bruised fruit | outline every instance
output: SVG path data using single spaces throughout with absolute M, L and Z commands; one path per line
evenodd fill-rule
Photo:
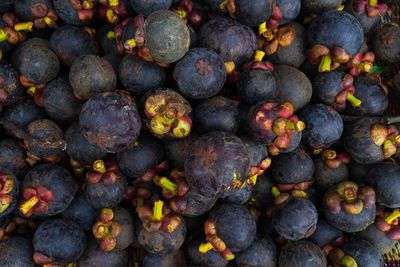
M 27 239 L 20 237 L 12 237 L 12 238 L 0 242 L 0 248 L 2 252 L 2 256 L 0 258 L 0 265 L 6 267 L 22 266 L 27 267 L 34 267 L 35 265 L 32 259 L 32 251 L 31 242 Z
M 208 197 L 219 196 L 227 196 L 242 186 L 243 182 L 247 177 L 250 162 L 243 142 L 233 134 L 224 132 L 211 132 L 200 137 L 192 144 L 185 161 L 185 176 L 189 185 L 201 194 Z
M 124 94 L 112 93 L 103 93 L 92 98 L 83 105 L 79 118 L 80 125 L 86 138 L 90 143 L 95 145 L 107 152 L 114 153 L 121 151 L 125 149 L 136 140 L 139 135 L 142 125 L 139 114 L 133 100 Z
M 19 183 L 16 177 L 8 171 L 0 168 L 0 218 L 2 218 L 13 212 L 18 203 L 19 193 Z
M 83 267 L 101 267 L 103 266 L 124 267 L 128 264 L 128 254 L 125 250 L 107 251 L 103 251 L 97 243 L 93 240 L 89 240 L 86 248 L 83 254 L 79 259 L 78 266 Z
M 33 250 L 34 248 L 33 258 L 36 264 L 41 265 L 53 264 L 68 265 L 69 263 L 77 261 L 84 251 L 86 247 L 86 235 L 79 225 L 71 221 L 63 219 L 52 219 L 46 221 L 40 225 L 34 233 L 33 242 Z
M 316 245 L 308 241 L 297 241 L 286 244 L 282 249 L 279 256 L 279 267 L 289 267 L 293 266 L 300 267 L 327 267 L 327 260 L 321 249 Z

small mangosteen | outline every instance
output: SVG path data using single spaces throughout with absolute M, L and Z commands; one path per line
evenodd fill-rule
M 330 244 L 343 238 L 343 235 L 341 231 L 335 227 L 329 224 L 322 218 L 318 218 L 318 222 L 317 223 L 316 228 L 313 234 L 306 239 L 310 241 L 322 248 L 323 248 L 328 245 L 329 246 Z
M 175 66 L 173 74 L 179 89 L 185 96 L 195 99 L 205 99 L 213 96 L 219 92 L 224 86 L 226 79 L 226 69 L 223 61 L 219 55 L 210 49 L 204 48 L 193 48 L 180 60 L 179 60 Z
M 186 266 L 186 262 L 185 255 L 182 251 L 183 250 L 177 250 L 177 251 L 167 254 L 155 254 L 149 253 L 144 256 L 142 264 L 143 264 L 143 267 L 151 267 L 156 266 L 160 267 L 179 266 Z
M 344 10 L 352 15 L 357 18 L 360 22 L 363 28 L 365 33 L 368 33 L 375 29 L 379 24 L 381 17 L 385 16 L 388 10 L 388 6 L 385 4 L 375 0 L 370 1 L 356 0 L 348 1 L 345 5 Z
M 22 198 L 19 207 L 19 211 L 26 217 L 33 215 L 41 217 L 53 216 L 61 213 L 70 205 L 75 195 L 76 189 L 76 185 L 72 177 L 68 171 L 58 165 L 43 164 L 36 166 L 29 171 L 22 182 L 21 192 Z
M 135 12 L 142 15 L 147 16 L 156 11 L 161 10 L 166 10 L 170 8 L 172 4 L 173 1 L 171 0 L 130 0 L 131 5 Z
M 99 244 L 100 248 L 104 251 L 114 251 L 123 250 L 130 246 L 133 241 L 134 230 L 133 223 L 133 219 L 127 210 L 117 207 L 113 209 L 109 208 L 103 208 L 101 211 L 97 222 L 93 225 L 92 230 L 94 236 Z
M 187 203 L 185 209 L 180 213 L 186 217 L 197 217 L 202 215 L 212 209 L 212 208 L 215 204 L 217 200 L 217 197 L 208 197 L 204 196 L 193 190 L 189 189 L 189 190 L 184 196 L 185 199 Z
M 348 181 L 344 181 L 329 189 L 325 194 L 323 202 L 324 208 L 324 214 L 327 222 L 345 232 L 357 232 L 364 229 L 374 222 L 376 209 L 375 202 L 375 193 L 373 188 L 367 186 L 361 187 L 356 184 L 356 183 Z
M 201 237 L 196 237 L 188 241 L 188 243 L 186 247 L 186 254 L 188 259 L 194 264 L 202 266 L 219 267 L 223 267 L 227 266 L 228 262 L 228 261 L 221 256 L 217 251 L 211 250 L 208 251 L 204 253 L 199 252 L 199 247 L 202 243 L 204 241 L 204 237 L 199 236 Z
M 79 121 L 85 136 L 89 142 L 108 152 L 113 153 L 119 152 L 125 149 L 136 140 L 139 135 L 142 123 L 138 112 L 134 102 L 128 96 L 121 93 L 102 93 L 92 98 L 84 104 L 80 112 Z
M 0 168 L 0 219 L 12 213 L 15 209 L 17 205 L 19 196 L 19 182 L 15 176 L 7 170 Z
M 15 174 L 17 178 L 21 178 L 25 175 L 28 170 L 28 162 L 25 161 L 26 155 L 25 149 L 22 146 L 16 139 L 9 138 L 5 138 L 0 141 L 0 168 L 6 169 Z
M 100 267 L 105 266 L 122 267 L 126 267 L 128 263 L 128 254 L 126 250 L 103 251 L 97 243 L 93 240 L 89 240 L 86 248 L 84 253 L 79 259 L 78 266 L 83 267 Z
M 68 24 L 77 25 L 75 26 L 85 25 L 89 24 L 93 18 L 95 14 L 95 7 L 98 0 L 83 0 L 85 1 L 77 0 L 71 0 L 67 1 L 63 0 L 53 0 L 54 8 L 57 14 L 62 20 Z
M 2 256 L 0 258 L 0 265 L 4 267 L 24 266 L 25 267 L 35 267 L 35 264 L 32 259 L 32 248 L 31 244 L 29 240 L 22 237 L 12 237 L 12 238 L 0 242 L 0 248 L 2 252 Z
M 86 235 L 79 225 L 71 221 L 63 219 L 51 219 L 42 223 L 37 229 L 34 234 L 33 241 L 33 247 L 34 251 L 33 255 L 33 259 L 36 264 L 41 265 L 53 264 L 66 265 L 77 261 L 84 252 L 86 245 Z
M 316 245 L 308 241 L 297 241 L 291 242 L 285 245 L 282 249 L 279 256 L 279 267 L 290 267 L 294 266 L 299 267 L 327 267 L 327 260 L 322 250 Z
M 166 64 L 172 63 L 177 61 L 184 56 L 189 49 L 190 43 L 190 33 L 188 28 L 182 19 L 174 12 L 167 10 L 160 10 L 152 13 L 146 18 L 144 26 L 144 37 L 146 42 L 146 46 L 149 50 L 149 53 L 154 60 L 161 63 Z
M 372 41 L 372 47 L 378 61 L 388 64 L 398 62 L 400 59 L 400 31 L 399 27 L 390 24 L 386 24 L 378 31 L 377 31 Z
M 269 267 L 273 267 L 277 265 L 278 257 L 277 249 L 275 243 L 270 237 L 266 236 L 264 237 L 257 237 L 255 241 L 246 249 L 238 253 L 237 257 L 236 257 L 235 261 L 238 266 L 247 266 L 262 267 L 260 266 Z
M 17 72 L 9 65 L 1 65 L 0 68 L 0 113 L 3 109 L 3 107 L 8 106 L 15 103 L 22 97 L 24 93 L 24 89 L 19 81 L 19 76 Z

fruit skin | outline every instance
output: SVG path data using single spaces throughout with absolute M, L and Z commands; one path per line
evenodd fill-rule
M 31 244 L 29 240 L 22 237 L 12 237 L 11 239 L 0 241 L 0 248 L 2 252 L 0 259 L 0 265 L 4 267 L 15 267 L 17 266 L 32 267 L 36 266 L 32 259 L 32 249 Z
M 384 266 L 384 262 L 382 257 L 377 248 L 370 243 L 364 240 L 353 240 L 355 241 L 345 242 L 343 246 L 343 251 L 345 254 L 354 258 L 359 266 L 371 267 Z
M 213 208 L 210 213 L 209 218 L 215 223 L 217 231 L 217 235 L 224 241 L 227 247 L 233 252 L 239 252 L 249 247 L 256 237 L 256 223 L 250 212 L 247 208 L 243 206 L 238 204 L 228 203 L 223 203 Z
M 269 174 L 269 172 L 268 172 L 261 175 L 263 176 L 258 177 L 256 185 L 253 187 L 252 194 L 249 201 L 250 206 L 254 207 L 259 210 L 263 210 L 268 209 L 266 208 L 274 203 L 274 198 L 272 194 L 270 193 L 272 188 L 273 185 L 274 187 L 274 182 L 272 178 Z
M 95 38 L 99 46 L 100 52 L 105 55 L 118 55 L 120 54 L 117 49 L 116 41 L 115 39 L 111 39 L 111 40 L 107 37 L 107 33 L 114 30 L 114 26 L 107 24 L 105 24 L 97 29 L 96 31 Z
M 400 208 L 400 195 L 398 189 L 400 185 L 400 168 L 398 165 L 390 163 L 379 163 L 374 166 L 369 172 L 365 178 L 365 182 L 372 186 L 376 193 L 377 198 L 377 202 L 382 205 L 389 208 Z
M 355 79 L 354 87 L 356 88 L 354 96 L 362 101 L 361 107 L 355 108 L 351 105 L 346 105 L 346 113 L 357 116 L 364 116 L 368 115 L 375 116 L 380 116 L 385 112 L 388 107 L 389 99 L 388 101 L 388 96 L 378 83 L 374 80 L 366 76 L 360 76 Z
M 57 14 L 62 20 L 68 24 L 79 26 L 81 26 L 86 25 L 90 23 L 90 20 L 81 20 L 78 16 L 78 12 L 72 7 L 71 2 L 72 1 L 58 0 L 53 0 L 53 2 L 54 8 Z
M 0 66 L 0 79 L 1 77 L 2 81 L 0 84 L 1 86 L 1 90 L 5 90 L 5 91 L 7 95 L 6 99 L 1 99 L 0 102 L 0 110 L 2 106 L 3 107 L 14 104 L 15 103 L 22 97 L 24 93 L 24 89 L 20 83 L 19 80 L 19 76 L 17 71 L 13 69 L 12 65 L 3 64 L 1 65 Z
M 83 192 L 78 192 L 71 203 L 66 210 L 61 213 L 61 217 L 75 222 L 75 223 L 79 224 L 81 228 L 85 231 L 90 231 L 94 223 L 98 213 L 98 210 L 92 207 L 87 200 Z
M 38 3 L 41 3 L 46 5 L 48 9 L 52 9 L 52 1 L 50 0 L 19 0 L 14 2 L 13 6 L 16 14 L 21 21 L 33 21 L 37 18 L 32 14 L 32 9 L 31 11 L 32 6 Z
M 302 0 L 302 7 L 301 5 L 302 11 L 303 11 L 307 13 L 320 13 L 322 12 L 331 10 L 336 9 L 341 5 L 342 1 L 340 0 L 320 0 L 314 1 Z
M 312 242 L 320 247 L 324 247 L 324 246 L 329 244 L 339 238 L 342 237 L 342 233 L 340 230 L 333 226 L 329 224 L 322 218 L 318 218 L 318 220 L 315 231 L 314 232 L 307 240 Z
M 12 213 L 15 209 L 17 205 L 20 192 L 20 184 L 18 180 L 15 176 L 14 174 L 10 173 L 11 172 L 7 170 L 0 167 L 0 174 L 3 174 L 11 176 L 13 183 L 13 187 L 11 191 L 7 194 L 12 197 L 12 201 L 7 208 L 7 209 L 2 212 L 0 212 L 0 218 L 3 218 Z
M 193 99 L 205 99 L 213 96 L 219 92 L 224 86 L 226 79 L 226 69 L 223 61 L 217 53 L 207 48 L 191 48 L 181 60 L 179 60 L 175 66 L 173 73 L 179 90 L 186 96 Z
M 184 167 L 184 163 L 186 159 L 186 155 L 191 146 L 192 143 L 198 138 L 198 134 L 194 132 L 190 132 L 192 133 L 187 137 L 183 139 L 169 140 L 165 142 L 164 143 L 165 156 L 168 161 L 175 167 L 179 168 L 183 168 Z
M 137 94 L 143 94 L 152 89 L 162 86 L 164 83 L 166 75 L 165 70 L 160 66 L 153 62 L 149 62 L 142 59 L 136 56 L 132 55 L 128 55 L 123 58 L 121 63 L 119 67 L 119 77 L 121 82 L 125 89 L 132 93 Z
M 66 151 L 70 157 L 72 159 L 76 161 L 83 166 L 92 164 L 96 160 L 100 159 L 104 159 L 107 155 L 103 150 L 94 145 L 90 144 L 84 136 L 81 128 L 78 122 L 75 122 L 66 130 L 65 135 L 65 140 L 67 143 L 67 147 Z
M 186 255 L 188 259 L 191 263 L 196 264 L 195 266 L 200 266 L 221 267 L 225 267 L 228 263 L 228 261 L 223 258 L 219 253 L 213 250 L 211 250 L 205 253 L 200 253 L 199 251 L 199 247 L 204 241 L 204 237 L 200 236 L 198 237 L 194 237 L 193 239 L 189 240 L 186 246 L 185 247 L 186 251 Z
M 259 0 L 251 1 L 241 0 L 237 0 L 233 3 L 235 3 L 235 9 L 234 18 L 238 20 L 241 23 L 251 27 L 255 27 L 266 21 L 272 14 L 274 2 L 273 0 Z
M 56 78 L 59 72 L 60 68 L 60 64 L 59 60 L 57 56 L 53 51 L 49 49 L 47 40 L 40 39 L 36 41 L 37 38 L 33 38 L 22 44 L 19 49 L 15 52 L 15 60 L 13 64 L 20 74 L 26 77 L 30 81 L 36 84 L 41 84 L 46 83 Z
M 208 197 L 204 196 L 193 190 L 188 189 L 190 190 L 185 194 L 185 197 L 187 201 L 187 205 L 186 209 L 182 212 L 182 215 L 186 217 L 197 217 L 202 215 L 206 213 L 213 208 L 218 199 L 217 197 Z
M 144 14 L 142 15 L 147 16 L 154 12 L 158 10 L 165 10 L 169 9 L 172 4 L 173 1 L 171 0 L 130 0 L 130 3 L 135 12 L 139 14 Z
M 289 243 L 283 247 L 279 256 L 279 267 L 289 267 L 293 266 L 300 267 L 327 267 L 327 260 L 322 251 L 318 246 L 308 241 L 295 241 Z
M 76 186 L 70 173 L 65 169 L 57 165 L 46 164 L 42 164 L 36 166 L 29 171 L 23 180 L 21 188 L 21 193 L 26 188 L 35 188 L 36 185 L 39 184 L 46 187 L 52 191 L 56 200 L 48 202 L 49 207 L 48 211 L 44 214 L 40 213 L 32 213 L 34 215 L 42 217 L 46 217 L 53 216 L 59 214 L 65 210 L 71 203 L 74 198 L 76 190 Z
M 304 149 L 299 147 L 295 151 L 288 153 L 282 153 L 275 157 L 272 161 L 270 172 L 274 180 L 278 183 L 294 183 L 294 184 L 313 179 L 314 169 L 314 164 L 312 159 L 307 153 Z
M 6 169 L 15 174 L 17 178 L 21 178 L 25 175 L 28 170 L 28 164 L 25 160 L 26 155 L 25 150 L 21 145 L 16 139 L 9 138 L 5 138 L 0 140 L 0 168 Z
M 44 91 L 43 100 L 44 107 L 48 115 L 53 119 L 58 122 L 63 123 L 70 123 L 74 121 L 77 117 L 79 113 L 80 109 L 80 105 L 79 101 L 75 98 L 73 94 L 73 90 L 69 82 L 68 76 L 64 75 L 57 78 L 49 83 Z
M 246 249 L 240 252 L 237 256 L 235 260 L 236 264 L 240 266 L 246 265 L 256 267 L 274 267 L 277 265 L 277 261 L 278 255 L 276 246 L 273 240 L 268 236 L 263 237 L 257 237 L 255 241 Z
M 79 259 L 78 266 L 83 267 L 100 267 L 104 266 L 123 267 L 127 266 L 128 262 L 128 254 L 126 250 L 115 250 L 108 252 L 103 251 L 99 246 L 94 240 L 89 240 L 86 248 L 84 253 Z
M 183 266 L 186 266 L 186 263 L 185 256 L 181 250 L 172 253 L 166 254 L 152 254 L 150 253 L 145 255 L 145 256 L 142 263 L 144 267 L 151 267 L 155 266 L 162 267 Z
M 197 132 L 202 133 L 217 131 L 223 131 L 228 132 L 235 133 L 239 127 L 239 114 L 237 106 L 233 101 L 227 98 L 221 96 L 217 96 L 201 102 L 195 109 L 194 116 L 194 124 L 196 127 Z
M 336 101 L 336 97 L 340 92 L 342 90 L 341 85 L 342 80 L 345 74 L 345 73 L 339 70 L 335 70 L 327 73 L 319 73 L 313 78 L 312 83 L 314 93 L 313 97 L 319 102 L 328 105 L 335 106 Z
M 117 206 L 122 200 L 124 196 L 125 191 L 127 187 L 127 182 L 125 176 L 121 175 L 115 182 L 110 184 L 103 181 L 97 183 L 93 183 L 87 182 L 85 189 L 85 194 L 86 198 L 91 205 L 95 208 L 112 208 Z
M 166 233 L 161 230 L 151 233 L 145 230 L 142 223 L 139 219 L 136 222 L 134 229 L 140 246 L 145 250 L 150 253 L 155 253 L 166 254 L 171 253 L 178 250 L 183 244 L 185 240 L 186 236 L 186 224 L 184 218 L 180 217 L 181 221 L 179 225 L 174 232 L 170 233 Z
M 40 252 L 50 257 L 51 259 L 51 263 L 65 265 L 78 260 L 83 253 L 86 247 L 86 235 L 79 225 L 71 221 L 63 219 L 51 219 L 42 223 L 37 229 L 34 234 L 33 241 L 33 247 L 35 252 Z
M 277 52 L 269 56 L 268 55 L 268 60 L 272 62 L 275 65 L 288 65 L 292 66 L 296 68 L 300 67 L 304 62 L 306 58 L 305 51 L 306 51 L 306 47 L 307 33 L 305 29 L 302 25 L 294 21 L 287 24 L 289 26 L 293 27 L 295 32 L 296 36 L 294 40 L 290 45 L 285 47 L 280 45 Z
M 306 238 L 310 236 L 315 230 L 318 218 L 318 214 L 316 209 L 313 203 L 309 199 L 301 198 L 294 197 L 281 204 L 275 207 L 272 218 L 274 223 L 275 229 L 278 233 L 286 239 L 291 240 L 298 240 Z
M 92 98 L 83 105 L 79 118 L 80 124 L 85 136 L 89 142 L 108 152 L 113 153 L 119 152 L 125 149 L 136 140 L 139 135 L 142 125 L 139 114 L 135 105 L 127 96 L 115 93 L 103 93 Z
M 243 63 L 251 60 L 257 47 L 256 42 L 256 37 L 253 31 L 247 26 L 241 24 L 231 18 L 219 17 L 220 18 L 213 19 L 205 23 L 201 28 L 198 35 L 199 45 L 215 51 L 220 55 L 224 62 L 230 61 L 234 61 L 237 66 L 239 66 Z
M 75 26 L 70 25 L 66 25 L 54 31 L 50 38 L 49 43 L 50 47 L 57 55 L 62 63 L 70 67 L 76 59 L 84 55 L 93 54 L 98 54 L 98 46 L 94 39 L 84 30 Z
M 396 245 L 397 241 L 398 240 L 393 240 L 388 237 L 386 233 L 378 229 L 375 225 L 376 224 L 372 224 L 365 229 L 357 233 L 356 236 L 358 239 L 362 239 L 367 241 L 371 244 L 372 244 L 378 249 L 380 254 L 382 255 L 388 253 Z
M 192 144 L 185 161 L 185 176 L 189 185 L 201 194 L 209 197 L 218 196 L 222 197 L 227 196 L 238 188 L 247 177 L 250 161 L 245 147 L 242 141 L 233 134 L 224 132 L 212 132 L 201 136 Z
M 248 69 L 243 71 L 240 75 L 240 79 L 236 85 L 237 93 L 241 100 L 248 104 L 253 105 L 257 104 L 261 101 L 272 101 L 277 99 L 279 94 L 277 83 L 276 75 L 271 71 L 262 70 L 258 69 Z
M 160 10 L 152 13 L 146 18 L 144 26 L 144 37 L 146 41 L 146 46 L 149 50 L 150 55 L 158 62 L 166 64 L 175 62 L 182 58 L 190 48 L 190 33 L 188 28 L 184 22 L 175 12 L 167 10 Z M 163 24 L 163 28 L 159 26 Z
M 323 104 L 313 104 L 307 106 L 299 113 L 299 117 L 306 125 L 306 126 L 303 132 L 303 139 L 308 146 L 312 148 L 318 148 L 325 147 L 331 145 L 339 140 L 342 135 L 344 127 L 343 121 L 338 112 L 331 107 Z
M 346 2 L 344 10 L 345 11 L 357 18 L 358 20 L 361 24 L 365 33 L 368 33 L 375 29 L 379 24 L 380 19 L 380 15 L 372 17 L 368 16 L 367 12 L 357 13 L 353 8 L 354 0 L 353 0 L 351 1 Z
M 30 99 L 22 99 L 16 103 L 6 108 L 2 114 L 3 117 L 9 121 L 15 124 L 15 125 L 24 129 L 32 122 L 36 120 L 44 119 L 47 117 L 44 109 L 38 106 Z
M 307 105 L 310 101 L 313 93 L 313 88 L 311 83 L 307 76 L 302 72 L 295 68 L 287 65 L 279 65 L 274 67 L 274 71 L 277 83 L 277 88 L 280 101 L 288 101 L 294 105 L 296 111 L 301 109 Z M 286 77 L 292 77 L 289 79 Z
M 279 8 L 282 14 L 282 19 L 280 22 L 281 25 L 289 22 L 295 19 L 299 13 L 301 8 L 301 0 L 275 0 L 276 4 Z
M 386 24 L 378 31 L 372 41 L 372 49 L 376 56 L 377 60 L 387 64 L 398 62 L 400 59 L 400 30 L 397 26 L 389 25 L 391 24 Z
M 357 19 L 351 15 L 343 11 L 331 10 L 323 13 L 314 20 L 313 20 L 308 29 L 308 41 L 310 47 L 319 44 L 323 45 L 329 48 L 332 48 L 336 46 L 344 49 L 352 55 L 356 54 L 361 48 L 364 42 L 364 32 L 361 25 Z
M 118 153 L 117 156 L 118 165 L 122 173 L 123 173 L 128 177 L 130 181 L 134 181 L 135 179 L 139 178 L 143 175 L 148 171 L 153 169 L 164 160 L 164 152 L 162 144 L 159 140 L 147 134 L 143 134 L 137 139 L 138 145 L 133 144 L 126 149 Z
M 355 121 L 348 124 L 345 129 L 343 142 L 347 152 L 351 155 L 352 159 L 357 162 L 363 164 L 371 164 L 380 162 L 384 160 L 384 155 L 381 147 L 376 145 L 371 137 L 371 128 L 373 124 L 378 123 L 380 119 L 363 117 Z
M 80 100 L 87 100 L 95 96 L 100 93 L 108 92 L 112 91 L 116 88 L 117 82 L 117 78 L 112 66 L 105 58 L 101 58 L 95 55 L 85 55 L 75 60 L 70 69 L 69 76 L 70 83 L 74 91 L 74 96 Z
M 222 199 L 224 202 L 240 204 L 241 205 L 243 205 L 247 203 L 251 195 L 253 187 L 254 186 L 250 185 L 246 182 L 244 186 L 241 188 L 240 188 L 228 196 Z
M 320 189 L 325 190 L 330 187 L 342 181 L 347 180 L 349 176 L 349 172 L 348 168 L 346 164 L 342 164 L 337 168 L 329 168 L 326 164 L 324 160 L 320 158 L 315 158 L 314 160 L 314 164 L 315 168 L 314 175 L 316 186 Z

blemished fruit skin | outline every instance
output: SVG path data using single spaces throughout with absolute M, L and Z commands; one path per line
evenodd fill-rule
M 23 87 L 22 86 L 19 81 L 18 72 L 10 65 L 5 64 L 1 64 L 0 67 L 1 89 L 2 92 L 6 94 L 6 98 L 0 100 L 0 107 L 3 107 L 8 106 L 15 103 L 20 99 L 22 98 L 24 91 Z
M 308 241 L 296 241 L 289 243 L 283 247 L 280 253 L 279 258 L 279 267 L 289 267 L 293 266 L 302 267 L 327 267 L 327 260 L 321 249 L 316 245 Z
M 0 241 L 0 248 L 2 252 L 0 259 L 0 265 L 6 267 L 14 267 L 18 266 L 31 267 L 36 266 L 31 257 L 32 253 L 32 248 L 31 243 L 29 240 L 22 237 L 12 237 L 11 239 Z

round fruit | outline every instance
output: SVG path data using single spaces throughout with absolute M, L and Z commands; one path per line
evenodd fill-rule
M 284 246 L 281 251 L 279 257 L 279 267 L 290 267 L 294 266 L 299 267 L 327 267 L 327 260 L 322 250 L 316 245 L 308 241 L 294 241 L 296 242 L 291 242 Z

